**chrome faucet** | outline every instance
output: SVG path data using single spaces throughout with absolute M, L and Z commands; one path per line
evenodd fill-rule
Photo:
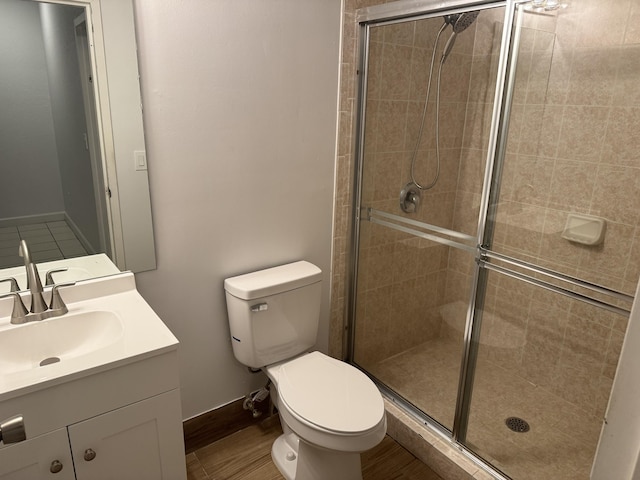
M 27 285 L 31 294 L 31 305 L 30 310 L 27 310 L 19 293 L 13 292 L 4 295 L 0 295 L 0 298 L 11 296 L 15 299 L 11 316 L 11 324 L 21 324 L 25 323 L 63 315 L 69 311 L 61 297 L 58 288 L 75 285 L 75 282 L 65 283 L 53 285 L 51 292 L 51 301 L 48 307 L 43 297 L 43 289 L 36 265 L 32 262 L 28 248 L 25 240 L 21 240 L 19 250 L 19 255 L 24 258 L 27 277 Z M 56 270 L 48 273 L 54 273 L 62 270 Z
M 21 240 L 19 250 L 19 256 L 23 257 L 27 278 L 27 287 L 31 293 L 31 302 L 30 313 L 41 313 L 47 310 L 48 308 L 42 296 L 43 288 L 39 276 L 36 264 L 32 262 L 28 247 L 25 240 Z

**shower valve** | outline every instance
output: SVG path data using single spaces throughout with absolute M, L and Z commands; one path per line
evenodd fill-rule
M 402 210 L 406 213 L 416 213 L 418 209 L 421 198 L 419 189 L 412 181 L 404 186 L 400 193 L 400 206 Z

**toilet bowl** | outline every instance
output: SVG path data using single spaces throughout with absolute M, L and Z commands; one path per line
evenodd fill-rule
M 360 453 L 375 447 L 386 435 L 386 418 L 382 396 L 375 384 L 362 372 L 353 366 L 317 351 L 310 351 L 316 340 L 320 308 L 321 270 L 311 263 L 302 261 L 226 279 L 225 286 L 233 353 L 240 362 L 252 368 L 261 368 L 271 381 L 270 390 L 273 401 L 279 412 L 283 433 L 272 445 L 272 459 L 286 480 L 362 480 Z
M 266 367 L 265 371 L 272 383 L 273 399 L 278 409 L 284 432 L 272 447 L 272 458 L 287 480 L 319 479 L 346 480 L 361 480 L 360 453 L 373 448 L 384 438 L 386 431 L 386 418 L 382 398 L 379 391 L 369 378 L 354 367 L 318 352 L 312 352 L 282 363 Z M 323 476 L 313 475 L 321 467 Z

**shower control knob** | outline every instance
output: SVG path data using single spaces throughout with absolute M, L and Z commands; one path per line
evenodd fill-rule
M 404 186 L 400 193 L 400 206 L 402 210 L 406 213 L 413 213 L 417 212 L 421 200 L 420 196 L 420 192 L 417 186 L 412 182 L 410 182 Z
M 55 460 L 51 463 L 50 468 L 50 472 L 54 474 L 58 473 L 63 469 L 63 465 L 59 460 Z
M 84 453 L 84 460 L 87 461 L 92 461 L 96 456 L 96 452 L 89 448 L 90 449 L 86 449 Z

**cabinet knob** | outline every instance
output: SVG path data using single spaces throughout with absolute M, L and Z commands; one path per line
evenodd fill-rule
M 50 468 L 50 472 L 54 474 L 59 473 L 63 468 L 63 464 L 58 460 L 54 460 L 51 464 Z
M 86 449 L 84 453 L 84 460 L 87 461 L 92 461 L 96 456 L 96 452 L 89 448 L 90 449 Z

